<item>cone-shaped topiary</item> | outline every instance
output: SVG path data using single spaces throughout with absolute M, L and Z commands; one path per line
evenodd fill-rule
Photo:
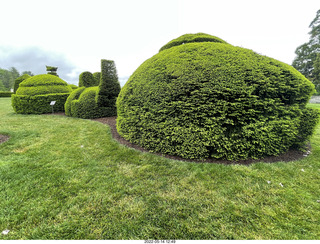
M 56 101 L 56 104 L 54 106 L 54 111 L 64 111 L 64 104 L 67 98 L 70 94 L 72 92 L 72 88 L 64 81 L 58 77 L 53 75 L 48 74 L 38 75 L 29 78 L 20 83 L 19 87 L 16 92 L 16 94 L 12 96 L 12 105 L 16 113 L 31 114 L 35 114 L 48 113 L 52 111 L 52 107 L 50 105 L 50 101 Z
M 310 138 L 319 118 L 319 112 L 305 107 L 314 90 L 313 84 L 292 67 L 279 61 L 258 54 L 250 50 L 223 43 L 206 41 L 189 43 L 173 46 L 163 50 L 143 63 L 132 75 L 121 91 L 117 100 L 117 131 L 126 139 L 150 150 L 191 159 L 220 158 L 231 160 L 254 158 L 261 158 L 268 155 L 278 155 L 293 147 L 300 147 Z
M 118 79 L 116 67 L 114 61 L 108 60 L 101 60 L 101 71 L 99 88 L 97 96 L 97 100 L 98 106 L 103 107 L 109 107 L 110 109 L 111 114 L 108 116 L 114 116 L 117 114 L 116 105 L 116 100 L 119 93 L 121 89 Z

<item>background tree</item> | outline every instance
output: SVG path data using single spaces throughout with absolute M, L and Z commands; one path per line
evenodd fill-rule
M 14 88 L 14 86 L 15 81 L 19 76 L 20 78 L 20 74 L 19 72 L 15 67 L 11 67 L 9 70 L 0 68 L 0 91 L 11 91 L 9 90 Z M 21 75 L 27 74 L 31 76 L 35 76 L 34 75 L 31 71 L 23 71 Z
M 27 74 L 31 76 L 35 76 L 34 75 L 31 71 L 23 71 L 21 75 Z
M 315 65 L 317 57 L 320 52 L 320 10 L 318 10 L 316 16 L 312 22 L 310 23 L 309 27 L 312 30 L 309 32 L 310 36 L 309 42 L 303 44 L 297 48 L 295 52 L 297 56 L 294 60 L 292 66 L 303 74 L 315 84 L 318 93 L 320 93 L 320 80 L 318 75 L 317 77 L 315 70 L 316 70 Z

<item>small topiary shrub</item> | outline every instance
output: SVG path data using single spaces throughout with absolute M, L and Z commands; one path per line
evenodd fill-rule
M 16 79 L 14 85 L 14 93 L 16 93 L 17 89 L 18 91 L 19 85 L 20 83 L 25 80 L 31 77 L 30 75 L 26 74 L 25 74 L 21 76 Z
M 19 87 L 16 93 L 12 97 L 12 104 L 13 108 L 16 113 L 31 114 L 35 114 L 48 113 L 52 111 L 50 104 L 51 101 L 56 101 L 56 104 L 54 106 L 54 111 L 64 111 L 64 104 L 67 98 L 72 91 L 71 87 L 64 81 L 56 76 L 45 74 L 43 75 L 37 75 L 29 78 L 20 83 Z
M 97 86 L 100 84 L 101 72 L 96 72 L 94 74 L 93 72 L 94 79 L 95 77 L 97 84 L 96 82 Z
M 161 51 L 157 54 L 143 63 L 132 75 L 119 94 L 117 101 L 117 130 L 121 136 L 152 151 L 179 156 L 190 159 L 216 158 L 231 160 L 254 158 L 262 158 L 269 155 L 278 155 L 285 152 L 291 148 L 299 148 L 305 144 L 312 134 L 319 119 L 319 112 L 305 107 L 314 90 L 314 85 L 296 70 L 290 66 L 274 59 L 260 55 L 250 50 L 234 46 L 221 42 L 194 42 L 188 43 L 183 40 L 184 45 L 175 45 Z M 187 39 L 193 39 L 189 34 Z
M 115 109 L 116 97 L 120 90 L 120 88 L 116 94 L 114 87 L 120 85 L 117 79 L 116 69 L 113 61 L 105 60 L 101 60 L 102 75 L 100 76 L 100 72 L 96 72 L 93 76 L 90 72 L 84 72 L 80 75 L 79 80 L 79 86 L 81 87 L 74 91 L 68 98 L 65 105 L 65 111 L 67 116 L 77 117 L 87 119 L 114 116 L 116 115 L 116 107 Z M 89 87 L 94 82 L 96 82 L 97 77 L 100 77 L 100 80 L 99 86 Z
M 97 86 L 99 85 L 99 81 L 96 80 L 96 79 L 91 72 L 85 71 L 86 72 L 82 72 L 79 77 L 79 87 L 85 86 L 86 87 L 90 87 Z

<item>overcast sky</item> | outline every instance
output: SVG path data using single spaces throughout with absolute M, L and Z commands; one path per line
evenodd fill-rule
M 0 68 L 16 67 L 20 72 L 29 70 L 36 74 L 46 73 L 45 65 L 58 66 L 58 73 L 60 77 L 70 83 L 77 84 L 79 74 L 84 71 L 96 72 L 100 70 L 100 59 L 107 59 L 114 60 L 118 71 L 118 75 L 123 85 L 127 77 L 131 75 L 142 62 L 156 54 L 161 47 L 171 40 L 184 34 L 202 32 L 216 36 L 233 45 L 251 49 L 261 54 L 277 59 L 286 63 L 291 64 L 295 56 L 295 48 L 309 40 L 309 25 L 320 8 L 320 0 L 291 1 L 287 0 L 190 0 L 53 0 L 0 0 L 1 5 L 0 24 Z

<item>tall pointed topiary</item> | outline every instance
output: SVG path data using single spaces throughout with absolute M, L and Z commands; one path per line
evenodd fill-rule
M 120 84 L 118 80 L 118 77 L 116 67 L 114 61 L 102 59 L 101 62 L 101 74 L 99 87 L 97 96 L 96 97 L 98 106 L 101 107 L 107 107 L 109 111 L 109 116 L 114 116 L 117 114 L 116 107 L 116 103 L 117 97 L 121 89 Z

